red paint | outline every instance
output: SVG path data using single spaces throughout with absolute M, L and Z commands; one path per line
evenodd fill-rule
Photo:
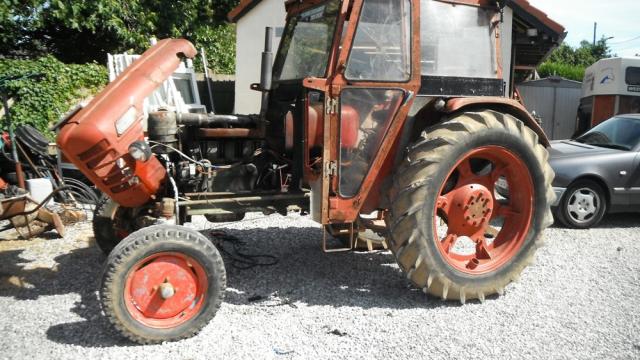
M 3 132 L 0 138 L 1 138 L 2 142 L 3 142 L 5 147 L 7 147 L 7 148 L 11 146 L 11 142 L 9 133 L 7 132 Z
M 478 183 L 461 186 L 444 197 L 452 204 L 456 204 L 458 206 L 449 206 L 448 219 L 448 231 L 453 234 L 463 234 L 473 239 L 477 237 L 484 237 L 484 232 L 492 214 L 492 209 L 494 208 L 493 195 L 488 188 Z
M 594 97 L 592 117 L 592 128 L 603 122 L 609 119 L 615 115 L 615 105 L 617 97 L 614 95 L 608 95 L 604 96 L 600 95 Z
M 549 140 L 541 126 L 526 109 L 523 104 L 514 99 L 498 97 L 470 97 L 466 98 L 454 98 L 447 101 L 445 112 L 450 113 L 460 111 L 465 108 L 472 106 L 481 106 L 485 108 L 499 107 L 500 112 L 511 114 L 523 122 L 538 135 L 540 143 L 546 147 L 550 146 Z
M 135 265 L 127 276 L 125 287 L 125 305 L 131 316 L 145 326 L 156 328 L 170 328 L 178 326 L 188 321 L 198 314 L 204 303 L 208 286 L 207 276 L 202 265 L 192 258 L 182 253 L 165 252 L 152 255 L 142 260 Z M 174 291 L 173 296 L 166 298 L 161 297 L 161 286 L 171 286 Z
M 455 165 L 447 178 L 458 177 L 452 189 L 444 193 L 446 182 L 441 186 L 435 208 L 436 212 L 447 219 L 447 234 L 441 238 L 438 234 L 439 218 L 434 216 L 434 236 L 438 243 L 438 248 L 444 260 L 458 271 L 474 275 L 483 274 L 498 270 L 514 257 L 523 245 L 531 226 L 534 203 L 533 179 L 525 163 L 515 154 L 503 147 L 493 145 L 472 150 L 464 155 Z M 505 177 L 509 185 L 510 199 L 495 201 L 495 183 L 501 177 Z M 475 252 L 467 255 L 452 251 L 455 244 L 462 237 L 466 237 L 475 243 Z M 477 173 L 472 170 L 470 159 L 482 159 L 490 161 L 493 165 L 490 171 Z M 502 227 L 496 234 L 491 235 L 490 221 L 498 218 L 504 219 Z
M 342 148 L 351 149 L 356 148 L 358 144 L 359 133 L 360 117 L 356 109 L 350 106 L 344 105 L 346 106 L 342 106 L 340 120 L 340 142 Z
M 126 207 L 140 206 L 148 202 L 164 183 L 166 172 L 160 162 L 153 156 L 148 162 L 137 162 L 128 155 L 128 147 L 132 142 L 144 139 L 142 123 L 142 108 L 144 99 L 167 79 L 180 64 L 180 56 L 195 57 L 196 51 L 192 44 L 185 40 L 168 39 L 160 41 L 145 53 L 92 100 L 90 104 L 75 115 L 62 127 L 57 139 L 58 144 L 68 159 L 102 191 L 118 203 Z M 132 106 L 139 117 L 121 136 L 117 135 L 115 124 Z M 124 160 L 124 169 L 117 165 L 118 158 Z
M 360 118 L 356 109 L 347 105 L 343 105 L 341 111 L 341 144 L 342 148 L 353 148 L 357 147 Z M 320 104 L 308 107 L 307 122 L 307 143 L 309 148 L 321 147 L 324 140 L 324 106 Z M 286 116 L 285 121 L 285 145 L 287 150 L 293 150 L 294 127 L 294 120 L 293 115 L 290 111 Z

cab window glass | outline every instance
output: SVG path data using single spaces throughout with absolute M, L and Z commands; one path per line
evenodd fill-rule
M 495 26 L 492 22 L 495 15 L 495 10 L 474 6 L 448 3 L 432 0 L 421 0 L 421 63 L 422 75 L 456 77 L 496 78 L 497 74 L 496 45 Z
M 411 73 L 410 50 L 410 22 L 411 16 L 409 0 L 398 1 L 380 0 L 365 0 L 361 13 L 348 62 L 345 76 L 351 80 L 378 81 L 409 81 Z

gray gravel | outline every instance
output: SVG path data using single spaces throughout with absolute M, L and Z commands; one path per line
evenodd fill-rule
M 640 226 L 637 215 L 621 215 L 607 218 L 601 228 L 583 231 L 552 228 L 547 232 L 547 246 L 539 251 L 537 262 L 525 271 L 520 281 L 508 287 L 505 296 L 488 298 L 484 305 L 474 301 L 464 306 L 433 299 L 410 287 L 389 253 L 355 253 L 327 255 L 320 251 L 321 232 L 320 227 L 305 218 L 273 216 L 253 216 L 246 222 L 222 226 L 232 234 L 249 241 L 253 252 L 277 255 L 280 261 L 276 266 L 243 270 L 227 267 L 229 286 L 224 304 L 215 319 L 197 337 L 180 342 L 151 346 L 138 346 L 127 341 L 114 332 L 100 313 L 96 291 L 99 274 L 105 258 L 93 244 L 89 224 L 72 227 L 64 239 L 48 238 L 25 241 L 0 241 L 0 358 L 15 359 L 63 358 L 146 359 L 164 358 L 185 359 L 257 358 L 262 359 L 313 358 L 412 358 L 599 359 L 640 359 Z M 256 296 L 263 297 L 257 301 L 247 300 Z M 213 226 L 200 219 L 200 225 Z

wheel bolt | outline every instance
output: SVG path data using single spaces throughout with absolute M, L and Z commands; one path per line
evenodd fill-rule
M 171 283 L 166 282 L 161 284 L 159 288 L 160 290 L 160 294 L 163 299 L 168 299 L 175 295 L 175 290 Z
M 477 258 L 473 258 L 467 265 L 467 268 L 471 270 L 476 269 L 479 264 L 479 260 Z

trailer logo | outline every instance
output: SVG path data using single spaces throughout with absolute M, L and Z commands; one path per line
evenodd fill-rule
M 614 82 L 615 81 L 615 77 L 614 73 L 613 68 L 606 68 L 601 71 L 601 79 L 600 83 L 601 85 L 610 84 Z

